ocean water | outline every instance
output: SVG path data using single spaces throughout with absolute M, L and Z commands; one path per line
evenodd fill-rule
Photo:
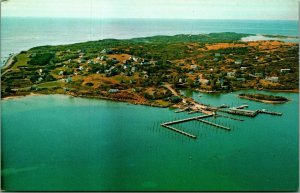
M 3 17 L 1 20 L 1 63 L 6 60 L 10 53 L 17 53 L 23 50 L 26 50 L 32 47 L 44 45 L 54 45 L 75 43 L 108 38 L 125 39 L 137 37 L 142 37 L 160 35 L 195 34 L 217 32 L 234 32 L 241 33 L 262 34 L 298 36 L 298 21 L 259 21 L 237 20 L 175 20 L 143 19 L 69 19 L 63 18 L 59 19 L 47 18 L 7 18 Z
M 188 117 L 196 116 L 198 114 L 176 113 L 172 109 L 158 108 L 99 100 L 78 98 L 61 95 L 35 96 L 30 96 L 14 99 L 2 100 L 2 189 L 12 191 L 88 191 L 215 191 L 296 191 L 298 187 L 298 164 L 299 160 L 298 147 L 298 119 L 299 115 L 298 102 L 298 93 L 271 93 L 284 96 L 291 100 L 287 103 L 274 105 L 245 100 L 237 97 L 238 92 L 213 95 L 186 91 L 185 94 L 192 97 L 201 102 L 214 105 L 227 104 L 233 106 L 247 103 L 250 109 L 265 109 L 282 112 L 283 116 L 259 115 L 254 118 L 238 116 L 243 122 L 225 118 L 209 118 L 209 120 L 232 128 L 230 132 L 195 121 L 175 125 L 175 127 L 196 135 L 198 139 L 194 140 L 159 126 L 163 122 Z

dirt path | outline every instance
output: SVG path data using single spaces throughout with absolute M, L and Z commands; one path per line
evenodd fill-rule
M 205 110 L 207 106 L 203 104 L 201 104 L 193 99 L 189 102 L 190 104 L 190 108 L 195 111 L 200 111 L 205 114 L 212 114 L 212 111 L 208 110 Z M 168 89 L 172 92 L 172 94 L 176 96 L 180 96 L 175 89 L 173 89 L 171 84 L 167 83 L 164 83 L 164 87 Z M 183 99 L 182 101 L 185 105 L 187 102 L 186 98 L 181 98 Z M 183 108 L 182 106 L 181 109 Z
M 172 88 L 171 84 L 167 83 L 164 83 L 164 87 L 168 89 L 172 92 L 173 95 L 178 96 L 179 96 L 179 95 L 176 90 Z

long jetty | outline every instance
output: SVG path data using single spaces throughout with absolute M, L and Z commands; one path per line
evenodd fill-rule
M 200 112 L 196 110 L 197 111 L 192 111 L 188 112 L 188 114 L 192 114 Z
M 244 121 L 245 120 L 233 117 L 223 115 L 217 114 L 216 116 L 227 118 L 234 120 L 240 121 Z
M 183 119 L 172 121 L 161 124 L 162 126 L 165 125 L 170 125 L 180 123 L 189 121 L 194 120 L 200 119 L 213 116 L 213 114 L 208 114 L 210 115 L 205 115 L 194 117 Z
M 163 123 L 160 125 L 162 126 L 176 132 L 189 137 L 194 139 L 198 138 L 196 136 L 186 132 L 180 130 L 170 126 L 171 125 L 179 123 L 181 123 L 194 120 L 198 120 L 204 118 L 213 116 L 213 114 L 208 114 L 210 115 L 205 115 L 194 117 L 183 119 L 173 121 L 169 122 Z
M 275 112 L 263 110 L 260 110 L 257 112 L 261 113 L 273 115 L 281 116 L 283 114 L 279 112 Z
M 162 124 L 160 125 L 162 126 L 169 129 L 181 134 L 182 134 L 191 138 L 196 139 L 197 137 L 196 136 L 183 131 L 177 129 L 168 125 Z
M 222 129 L 229 130 L 227 131 L 232 130 L 228 127 L 226 127 L 215 123 L 200 119 L 197 119 L 197 121 L 198 121 L 214 126 Z
M 175 111 L 175 113 L 180 113 L 188 110 L 190 108 L 189 107 Z

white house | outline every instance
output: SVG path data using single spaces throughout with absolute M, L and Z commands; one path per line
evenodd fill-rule
M 133 56 L 132 59 L 134 62 L 138 62 L 138 59 L 140 58 L 136 57 Z
M 237 60 L 236 59 L 235 64 L 239 65 L 242 64 L 242 60 Z
M 286 72 L 290 72 L 291 69 L 281 69 L 280 71 L 281 73 Z
M 107 92 L 112 93 L 116 93 L 120 91 L 117 89 L 109 89 L 109 91 Z
M 265 80 L 272 82 L 274 82 L 274 83 L 279 81 L 279 78 L 274 76 L 270 77 L 266 77 Z
M 227 77 L 235 77 L 235 72 L 227 72 Z

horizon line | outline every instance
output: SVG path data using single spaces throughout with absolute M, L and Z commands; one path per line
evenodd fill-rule
M 42 17 L 36 16 L 1 16 L 1 18 L 21 18 L 40 19 L 113 19 L 118 19 L 123 20 L 127 19 L 144 20 L 239 20 L 258 21 L 299 21 L 298 17 L 297 19 L 264 19 L 266 18 L 260 19 L 250 19 L 238 18 L 234 19 L 230 18 L 223 19 L 213 18 L 138 18 L 134 17 L 130 18 L 131 17 L 126 18 L 120 17 L 102 17 L 104 18 L 98 17 L 59 17 L 41 16 Z

